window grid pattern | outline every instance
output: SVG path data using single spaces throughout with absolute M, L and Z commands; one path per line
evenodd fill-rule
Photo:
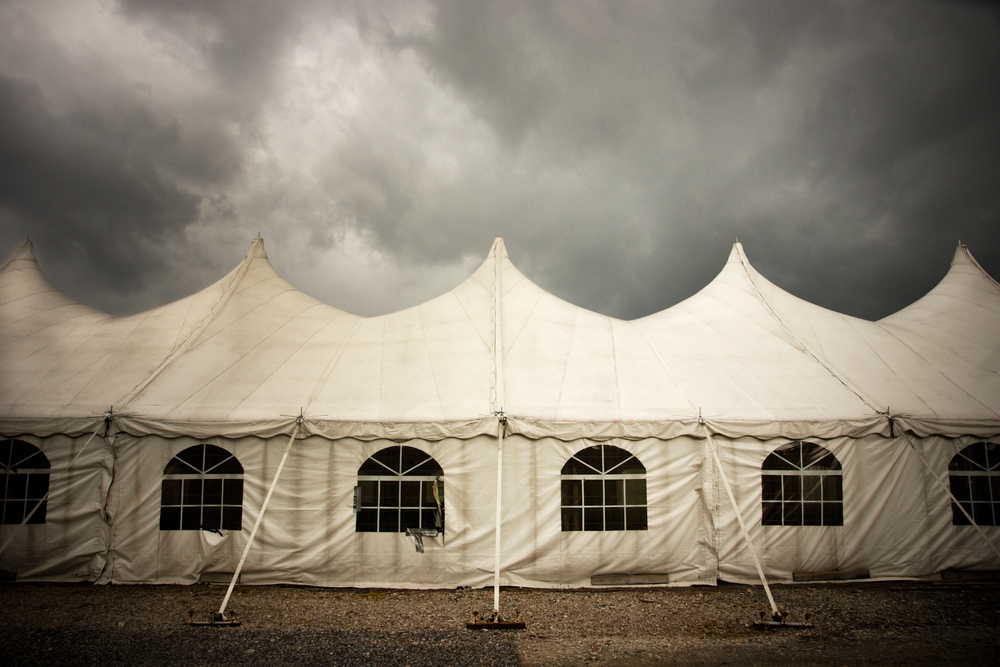
M 223 530 L 238 531 L 242 529 L 243 477 L 244 469 L 237 459 L 225 449 L 211 445 L 198 445 L 182 451 L 169 462 L 164 471 L 161 492 L 160 530 L 201 530 L 216 531 Z
M 811 443 L 800 442 L 780 447 L 765 459 L 762 466 L 762 525 L 808 526 L 843 526 L 843 485 L 842 466 L 835 456 L 823 447 Z
M 976 443 L 965 448 L 952 459 L 949 465 L 950 488 L 952 493 L 974 520 L 977 525 L 986 526 L 1000 525 L 1000 445 L 993 443 Z M 952 501 L 952 525 L 971 525 L 968 519 L 958 506 Z
M 625 450 L 609 445 L 596 445 L 577 452 L 563 467 L 561 474 L 561 510 L 562 528 L 563 532 L 588 531 L 648 530 L 646 499 L 646 470 L 636 457 Z
M 46 519 L 47 500 L 43 500 L 48 493 L 50 474 L 50 463 L 43 453 L 35 446 L 22 440 L 10 439 L 0 442 L 0 484 L 3 490 L 2 503 L 0 507 L 0 516 L 3 524 L 21 524 L 26 516 L 34 512 L 26 523 L 31 524 L 44 524 Z
M 383 532 L 394 533 L 405 532 L 409 528 L 436 529 L 443 532 L 444 524 L 444 494 L 443 469 L 432 457 L 416 448 L 404 446 L 396 446 L 381 450 L 365 461 L 359 470 L 360 501 L 356 519 L 356 532 Z

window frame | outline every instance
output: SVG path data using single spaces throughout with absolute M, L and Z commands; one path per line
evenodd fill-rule
M 46 523 L 47 513 L 47 497 L 50 491 L 51 473 L 51 463 L 39 447 L 24 440 L 13 438 L 5 438 L 0 443 L 0 459 L 5 456 L 7 461 L 0 460 L 0 474 L 3 478 L 0 496 L 0 525 L 41 525 Z M 44 462 L 44 467 L 24 468 L 19 465 L 30 461 L 34 466 Z M 19 445 L 22 449 L 22 454 L 15 462 L 15 450 Z M 8 497 L 12 492 L 16 494 L 16 498 Z M 37 456 L 41 459 L 33 461 Z
M 950 493 L 968 512 L 977 526 L 995 526 L 1000 525 L 998 518 L 1000 514 L 1000 444 L 989 442 L 978 442 L 965 446 L 950 459 L 948 468 Z M 968 526 L 972 525 L 956 504 L 955 500 L 951 500 L 952 526 Z M 974 448 L 983 448 L 982 463 L 976 460 L 971 453 Z M 985 493 L 988 499 L 975 498 Z M 958 480 L 965 481 L 963 486 Z M 966 467 L 955 467 L 962 464 Z M 973 481 L 984 480 L 977 483 Z
M 605 444 L 590 445 L 574 453 L 563 466 L 560 473 L 560 515 L 562 532 L 608 532 L 648 530 L 647 470 L 635 454 L 617 446 Z M 580 457 L 585 453 L 591 452 L 600 447 L 600 463 L 595 467 L 596 460 L 591 456 Z M 620 469 L 628 469 L 630 460 L 640 468 L 642 472 L 613 472 Z M 618 462 L 607 463 L 607 454 L 614 451 Z M 630 502 L 630 494 L 634 494 L 633 501 L 641 495 L 641 502 Z M 610 495 L 615 496 L 609 504 L 609 489 L 615 489 Z M 595 496 L 600 493 L 599 501 Z
M 761 526 L 788 526 L 835 527 L 844 525 L 843 466 L 835 454 L 823 446 L 807 441 L 796 441 L 778 447 L 771 451 L 761 464 Z M 785 462 L 779 467 L 767 467 L 769 462 Z M 811 450 L 810 463 L 805 463 L 807 450 Z M 786 456 L 793 450 L 797 450 L 797 456 Z M 829 459 L 834 465 L 820 466 Z
M 355 533 L 370 533 L 405 534 L 408 528 L 435 529 L 443 533 L 446 524 L 444 499 L 445 495 L 444 470 L 433 456 L 421 449 L 407 445 L 394 445 L 380 449 L 367 458 L 358 469 L 357 477 L 359 496 L 355 522 Z M 398 465 L 393 468 L 380 458 L 389 458 L 386 452 L 398 451 Z M 419 453 L 412 465 L 404 464 L 404 456 Z M 404 495 L 404 485 L 408 486 L 411 492 Z M 416 483 L 416 493 L 411 493 Z M 433 495 L 436 487 L 437 498 Z
M 166 532 L 181 531 L 238 532 L 242 530 L 245 471 L 238 458 L 227 449 L 206 443 L 202 443 L 180 450 L 164 467 L 161 483 L 159 530 Z M 181 456 L 200 449 L 202 462 L 199 468 Z M 225 457 L 211 465 L 207 464 L 209 451 L 226 453 Z M 207 482 L 215 482 L 211 494 L 210 502 L 206 502 Z M 197 508 L 197 520 L 189 519 L 193 508 Z M 211 472 L 226 467 L 228 472 Z M 234 463 L 239 469 L 238 473 L 233 468 Z

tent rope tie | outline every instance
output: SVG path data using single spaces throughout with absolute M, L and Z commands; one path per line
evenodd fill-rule
M 699 411 L 698 421 L 704 429 L 709 446 L 711 452 L 730 502 L 762 584 L 773 613 L 774 621 L 781 621 L 783 617 L 775 602 L 761 564 L 739 508 L 718 454 L 718 447 L 707 424 Z
M 105 428 L 105 436 L 110 428 L 114 413 L 112 407 L 104 414 L 104 418 L 101 423 L 90 436 L 83 446 L 66 468 L 56 479 L 51 481 L 48 489 L 42 498 L 38 500 L 22 521 L 14 530 L 4 543 L 0 547 L 0 554 L 2 554 L 7 547 L 19 533 L 22 528 L 28 523 L 38 509 L 44 503 L 49 499 L 53 486 L 57 486 L 62 479 L 71 469 L 90 443 L 98 434 L 102 428 Z

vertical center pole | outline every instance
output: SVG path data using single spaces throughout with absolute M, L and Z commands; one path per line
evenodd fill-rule
M 299 431 L 302 417 L 300 416 L 289 440 L 262 505 L 228 589 L 217 614 L 219 620 L 223 620 L 225 611 L 256 534 L 288 456 L 293 443 Z
M 494 576 L 494 610 L 497 620 L 499 620 L 500 561 L 501 549 L 501 509 L 502 487 L 503 453 L 503 443 L 505 427 L 505 419 L 501 417 L 498 421 L 497 479 L 496 510 L 495 551 Z

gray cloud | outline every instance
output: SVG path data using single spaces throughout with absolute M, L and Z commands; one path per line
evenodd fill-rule
M 991 4 L 919 2 L 532 2 L 334 3 L 150 2 L 126 0 L 109 12 L 82 2 L 44 8 L 25 2 L 0 7 L 0 100 L 0 241 L 10 246 L 28 232 L 75 286 L 79 297 L 116 311 L 147 307 L 198 289 L 231 269 L 257 231 L 265 235 L 272 260 L 290 281 L 329 303 L 363 314 L 386 312 L 437 295 L 483 258 L 494 236 L 504 236 L 515 263 L 535 281 L 572 303 L 628 319 L 670 306 L 700 289 L 720 270 L 737 236 L 760 272 L 800 297 L 855 316 L 879 318 L 916 300 L 940 279 L 960 238 L 994 276 L 1000 275 L 1000 190 L 995 156 L 1000 153 L 1000 21 Z

